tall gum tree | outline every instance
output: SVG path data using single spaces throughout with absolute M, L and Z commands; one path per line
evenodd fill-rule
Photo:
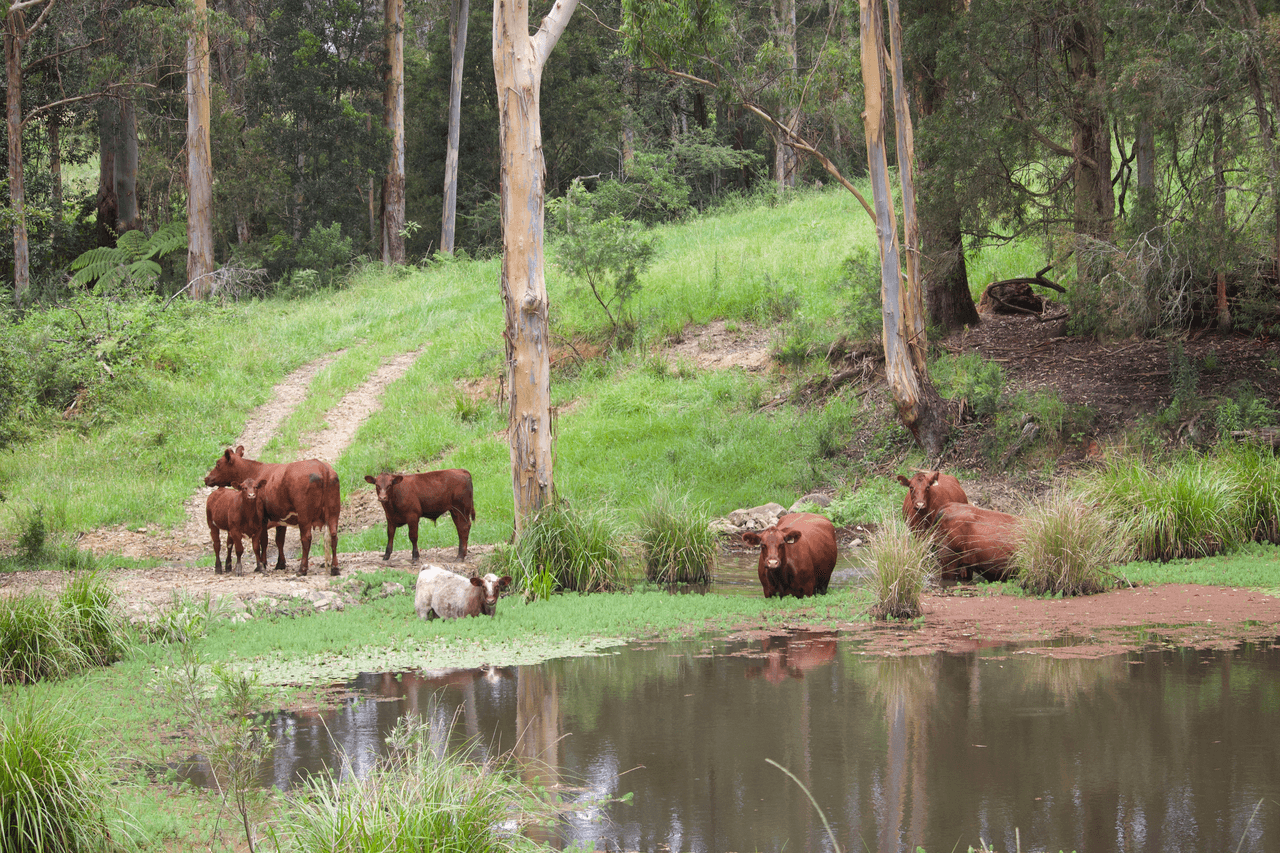
M 385 48 L 387 64 L 384 98 L 384 125 L 390 140 L 390 156 L 382 194 L 382 258 L 385 265 L 403 264 L 405 259 L 405 184 L 404 87 L 404 0 L 385 0 Z
M 191 299 L 203 299 L 212 292 L 212 275 L 214 271 L 212 169 L 210 138 L 210 74 L 207 11 L 206 0 L 195 0 L 193 16 L 187 44 L 187 136 L 186 140 L 188 172 L 188 249 L 187 278 Z
M 542 70 L 578 4 L 578 0 L 557 0 L 535 33 L 530 36 L 528 0 L 494 0 L 492 51 L 498 102 L 501 175 L 501 213 L 503 237 L 501 288 L 505 310 L 505 347 L 509 402 L 508 436 L 511 456 L 515 515 L 515 535 L 519 536 L 526 521 L 553 498 L 553 463 L 549 389 L 550 375 L 548 303 L 544 271 L 545 174 L 539 101 Z
M 450 18 L 451 71 L 450 83 L 449 110 L 443 195 L 442 226 L 440 250 L 446 254 L 453 254 L 456 232 L 457 187 L 458 178 L 461 112 L 461 97 L 469 14 L 469 0 L 452 0 Z

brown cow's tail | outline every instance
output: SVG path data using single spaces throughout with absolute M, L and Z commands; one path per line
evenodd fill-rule
M 474 505 L 473 482 L 469 472 L 466 478 L 466 486 L 467 508 L 470 519 L 474 521 L 476 517 Z

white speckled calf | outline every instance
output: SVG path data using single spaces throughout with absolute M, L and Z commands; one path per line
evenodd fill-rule
M 415 609 L 419 618 L 428 619 L 438 617 L 446 619 L 459 618 L 466 616 L 495 615 L 497 600 L 501 591 L 513 582 L 510 576 L 498 577 L 490 572 L 481 578 L 469 578 L 435 565 L 429 565 L 421 570 L 418 576 L 415 593 Z

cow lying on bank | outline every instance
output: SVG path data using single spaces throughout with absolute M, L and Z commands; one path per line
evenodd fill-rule
M 916 471 L 910 480 L 899 474 L 896 480 L 909 489 L 903 503 L 903 514 L 910 528 L 917 533 L 925 532 L 934 525 L 938 511 L 951 503 L 968 504 L 967 496 L 956 477 L 934 470 Z
M 231 573 L 231 556 L 233 545 L 235 550 L 235 574 L 242 575 L 243 536 L 248 536 L 256 559 L 255 571 L 262 571 L 265 566 L 265 505 L 258 492 L 266 483 L 265 479 L 248 478 L 240 483 L 238 489 L 218 488 L 209 495 L 206 502 L 206 518 L 215 554 L 215 574 L 222 574 L 224 570 L 221 554 L 220 531 L 227 531 L 226 572 Z
M 387 522 L 387 544 L 383 559 L 387 560 L 391 556 L 396 529 L 407 524 L 412 551 L 411 559 L 415 562 L 419 560 L 418 539 L 419 518 L 426 518 L 434 522 L 447 512 L 454 522 L 459 541 L 458 558 L 465 559 L 470 528 L 475 516 L 472 477 L 465 469 L 447 469 L 416 474 L 392 474 L 366 475 L 365 480 L 375 486 L 377 497 L 382 506 Z
M 744 541 L 761 549 L 758 565 L 758 573 L 765 597 L 792 595 L 799 598 L 826 593 L 837 558 L 837 548 L 834 527 L 826 517 L 810 513 L 794 513 L 783 516 L 777 524 L 762 531 L 746 531 L 741 535 Z
M 971 572 L 981 574 L 989 580 L 1004 580 L 1011 572 L 1010 561 L 1020 538 L 1022 521 L 1020 517 L 967 504 L 953 503 L 939 510 L 933 535 L 940 546 L 938 556 L 945 574 L 957 574 L 962 579 L 968 579 Z
M 468 578 L 438 566 L 430 565 L 419 572 L 415 590 L 415 609 L 419 618 L 430 619 L 437 617 L 448 619 L 482 615 L 495 616 L 496 605 L 500 592 L 512 584 L 511 576 L 498 577 L 490 572 L 482 578 Z
M 333 467 L 319 460 L 306 460 L 287 463 L 265 463 L 245 458 L 243 445 L 233 451 L 227 448 L 204 479 L 205 486 L 228 486 L 248 478 L 265 479 L 266 483 L 259 491 L 260 498 L 264 501 L 266 524 L 261 535 L 262 545 L 265 554 L 267 530 L 275 526 L 278 555 L 277 570 L 285 569 L 284 543 L 286 526 L 297 526 L 301 541 L 301 557 L 298 575 L 307 575 L 313 527 L 327 527 L 328 538 L 322 537 L 326 561 L 332 575 L 338 575 L 337 538 L 341 498 L 338 476 Z

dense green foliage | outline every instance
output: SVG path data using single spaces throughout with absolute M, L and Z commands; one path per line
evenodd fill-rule
M 70 580 L 56 598 L 37 593 L 0 598 L 0 683 L 31 683 L 51 678 L 62 678 L 96 666 L 108 665 L 122 658 L 132 644 L 132 634 L 118 611 L 114 596 L 104 576 L 96 572 L 77 575 Z

